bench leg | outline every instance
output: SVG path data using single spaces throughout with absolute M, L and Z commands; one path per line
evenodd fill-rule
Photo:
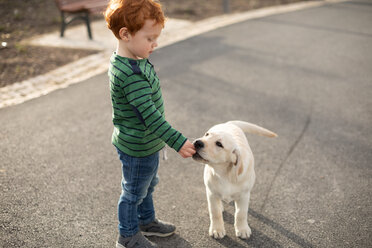
M 63 37 L 64 37 L 64 33 L 67 26 L 69 24 L 73 21 L 77 19 L 81 19 L 85 21 L 87 28 L 89 39 L 92 40 L 92 33 L 90 25 L 90 21 L 89 14 L 88 12 L 82 13 L 79 15 L 68 16 L 66 17 L 64 12 L 61 11 L 61 31 L 60 36 Z
M 64 36 L 64 32 L 67 25 L 65 18 L 64 12 L 61 12 L 61 30 L 60 37 L 63 37 Z
M 88 35 L 90 40 L 92 40 L 92 34 L 91 30 L 90 23 L 89 13 L 86 13 L 85 19 L 87 27 Z

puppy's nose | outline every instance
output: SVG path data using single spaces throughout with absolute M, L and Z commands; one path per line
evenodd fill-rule
M 194 143 L 194 145 L 196 149 L 200 149 L 204 147 L 204 143 L 200 140 L 196 140 Z

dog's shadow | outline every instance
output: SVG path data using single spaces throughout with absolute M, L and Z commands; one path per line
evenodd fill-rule
M 238 248 L 255 247 L 259 248 L 264 247 L 282 247 L 280 244 L 266 235 L 254 228 L 251 228 L 252 232 L 252 233 L 251 237 L 247 240 L 238 239 L 234 239 L 228 236 L 226 236 L 222 239 L 218 240 L 214 240 L 224 246 L 230 248 Z
M 243 243 L 245 243 L 250 247 L 283 247 L 279 243 L 274 240 L 258 230 L 254 228 L 250 225 L 252 232 L 251 237 L 247 240 L 237 239 L 239 238 L 234 239 L 226 235 L 222 240 L 217 240 L 215 241 L 226 247 L 234 247 L 238 248 L 243 247 L 248 247 Z M 270 227 L 287 238 L 300 246 L 300 247 L 313 248 L 313 245 L 301 237 L 290 231 L 286 229 L 282 226 L 250 208 L 248 213 L 251 217 L 255 218 L 259 221 Z M 234 207 L 234 203 L 230 203 L 227 207 L 223 213 L 223 217 L 226 224 L 234 225 L 234 215 L 229 212 L 231 206 Z
M 215 241 L 222 245 L 229 248 L 233 248 L 254 247 L 282 247 L 280 244 L 263 233 L 256 229 L 251 226 L 252 234 L 250 238 L 246 240 L 240 239 L 235 237 L 233 238 L 227 235 L 222 239 Z M 225 224 L 234 225 L 234 215 L 229 212 L 228 213 L 230 206 L 234 206 L 234 202 L 227 204 L 228 206 L 223 213 L 223 217 Z
M 225 205 L 225 210 L 223 214 L 224 221 L 226 225 L 230 225 L 229 227 L 225 226 L 226 230 L 230 233 L 222 239 L 216 239 L 210 238 L 211 242 L 215 242 L 216 246 L 223 246 L 228 248 L 261 247 L 284 247 L 275 240 L 268 236 L 264 233 L 255 228 L 250 225 L 252 231 L 252 235 L 249 239 L 245 240 L 235 237 L 235 231 L 231 232 L 234 228 L 234 215 L 230 213 L 234 211 L 234 204 L 232 203 Z M 281 225 L 266 217 L 250 208 L 248 213 L 250 217 L 252 217 L 274 230 L 275 232 L 280 234 L 284 236 L 288 239 L 295 243 L 300 247 L 309 248 L 315 247 L 310 243 L 301 237 L 294 233 L 286 229 Z M 150 240 L 156 243 L 161 247 L 168 248 L 189 248 L 194 247 L 177 233 L 167 238 L 163 238 L 151 237 Z

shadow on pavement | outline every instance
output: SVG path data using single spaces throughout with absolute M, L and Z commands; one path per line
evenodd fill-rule
M 259 213 L 249 208 L 249 214 L 261 222 L 269 226 L 293 242 L 297 244 L 301 247 L 310 248 L 315 247 L 310 243 L 294 233 L 286 229 L 282 226 Z M 256 229 L 251 227 L 252 231 L 252 235 L 249 239 L 245 241 L 250 247 L 262 247 L 265 243 L 265 246 L 270 247 L 282 247 L 280 244 L 263 233 Z M 217 241 L 221 244 L 227 247 L 245 247 L 235 241 L 227 236 L 224 239 Z M 234 216 L 230 213 L 224 210 L 223 216 L 225 223 L 233 225 L 234 223 Z M 230 203 L 229 205 L 234 206 Z
M 252 236 L 247 240 L 241 240 L 244 242 L 249 246 L 247 247 L 282 247 L 281 245 L 274 240 L 264 234 L 256 229 L 252 228 L 251 227 L 252 232 Z M 224 238 L 220 240 L 216 240 L 216 243 L 217 242 L 224 246 L 228 248 L 244 248 L 248 246 L 244 245 L 243 245 L 239 243 L 233 239 L 228 236 L 225 236 Z
M 190 248 L 192 247 L 190 243 L 183 238 L 177 234 L 175 234 L 169 237 L 165 238 L 163 238 L 154 237 L 148 238 L 153 242 L 154 242 L 159 245 L 159 247 L 167 248 L 166 247 L 172 248 L 179 247 L 186 248 Z
M 297 244 L 301 247 L 311 248 L 314 246 L 313 245 L 294 233 L 284 228 L 284 227 L 277 223 L 271 220 L 259 213 L 258 213 L 251 209 L 249 209 L 249 214 L 263 223 L 269 226 Z M 253 231 L 253 235 L 254 239 L 260 235 L 261 234 L 256 234 L 255 236 Z M 274 242 L 276 241 L 271 241 Z M 273 246 L 276 247 L 278 246 Z

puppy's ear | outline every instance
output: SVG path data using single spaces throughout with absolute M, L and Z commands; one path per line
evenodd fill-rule
M 243 167 L 241 158 L 239 148 L 238 150 L 237 148 L 233 150 L 233 155 L 235 155 L 235 162 L 233 162 L 233 164 L 236 168 L 237 174 L 238 177 L 243 171 Z

